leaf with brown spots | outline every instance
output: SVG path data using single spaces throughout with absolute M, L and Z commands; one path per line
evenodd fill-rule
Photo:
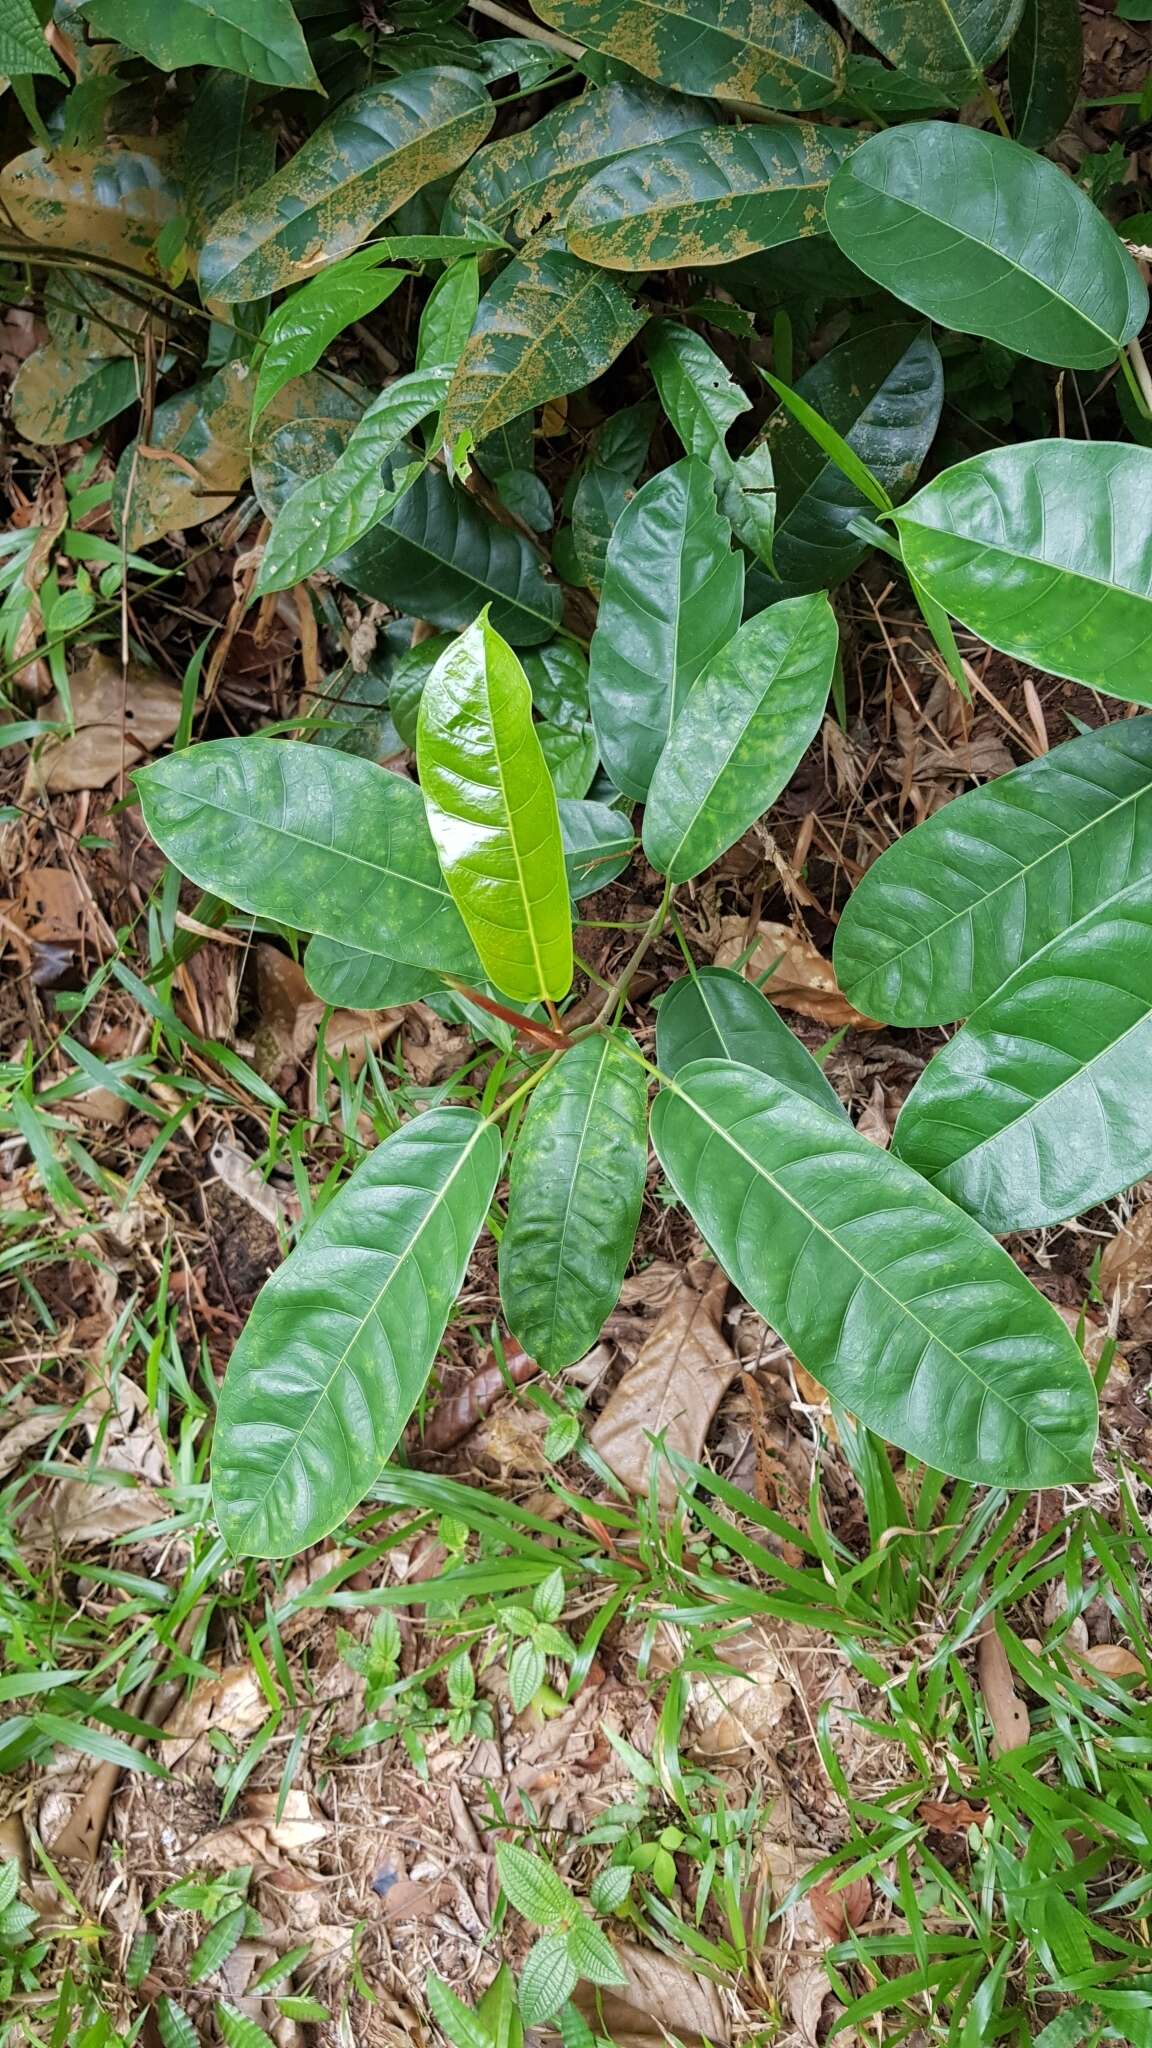
M 845 59 L 842 41 L 804 0 L 541 0 L 535 11 L 548 23 L 573 35 L 589 47 L 675 89 L 799 112 L 823 106 L 837 95 Z
M 182 199 L 159 151 L 146 144 L 136 147 L 59 151 L 50 156 L 38 147 L 12 159 L 0 171 L 0 204 L 20 233 L 50 247 L 84 251 L 85 256 L 110 259 L 133 270 L 160 275 L 154 247 L 161 230 L 180 212 Z
M 242 363 L 231 363 L 209 380 L 167 401 L 156 409 L 149 444 L 134 443 L 125 451 L 117 470 L 113 494 L 113 513 L 130 549 L 134 550 L 164 536 L 197 525 L 227 509 L 249 473 L 248 427 L 250 408 L 250 371 Z
M 1025 0 L 838 0 L 840 11 L 898 70 L 929 81 L 963 80 L 983 71 L 1004 51 L 1020 19 Z
M 13 422 L 18 432 L 37 445 L 55 447 L 93 433 L 135 401 L 139 394 L 136 364 L 129 356 L 109 358 L 75 343 L 62 345 L 49 341 L 25 361 L 13 385 L 11 396 Z

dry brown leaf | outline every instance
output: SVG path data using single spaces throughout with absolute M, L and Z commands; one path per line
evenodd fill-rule
M 267 1719 L 268 1707 L 253 1670 L 247 1665 L 226 1667 L 215 1680 L 199 1680 L 165 1723 L 165 1738 L 160 1745 L 160 1760 L 169 1770 L 185 1758 L 199 1737 L 211 1730 L 219 1729 L 232 1736 L 250 1734 Z
M 868 1917 L 871 1905 L 871 1886 L 868 1878 L 859 1878 L 838 1889 L 834 1889 L 834 1879 L 830 1877 L 819 1881 L 806 1896 L 818 1929 L 833 1943 L 842 1941 L 850 1929 L 858 1929 Z
M 713 1276 L 702 1294 L 683 1283 L 661 1315 L 633 1366 L 627 1371 L 589 1432 L 592 1444 L 616 1474 L 636 1495 L 647 1493 L 653 1449 L 648 1437 L 662 1435 L 667 1445 L 691 1459 L 699 1458 L 713 1416 L 740 1363 L 720 1332 L 728 1284 L 724 1274 L 713 1268 Z M 662 1507 L 672 1509 L 678 1497 L 677 1480 L 664 1461 L 658 1487 Z
M 616 1946 L 617 1958 L 628 1979 L 626 1986 L 596 1990 L 585 1982 L 577 1986 L 572 2002 L 619 2048 L 664 2048 L 671 2037 L 687 2048 L 726 2048 L 731 2039 L 730 2022 L 718 1988 L 710 1980 L 699 1977 L 659 1953 L 622 1943 Z
M 1152 1202 L 1138 1208 L 1107 1246 L 1102 1254 L 1099 1270 L 1099 1287 L 1105 1298 L 1116 1296 L 1119 1313 L 1126 1315 L 1147 1311 L 1152 1291 Z
M 1075 1652 L 1076 1660 L 1089 1666 L 1102 1675 L 1114 1678 L 1131 1676 L 1144 1678 L 1146 1674 L 1144 1663 L 1131 1651 L 1122 1645 L 1100 1644 L 1079 1649 Z
M 128 547 L 136 550 L 164 536 L 204 523 L 226 510 L 249 474 L 250 456 L 248 433 L 251 408 L 251 372 L 245 364 L 231 362 L 207 383 L 166 402 L 156 415 L 156 431 L 163 429 L 163 446 L 127 452 L 120 468 L 125 480 L 122 505 L 113 498 L 127 532 Z
M 315 1817 L 306 1791 L 294 1788 L 288 1792 L 281 1818 L 275 1818 L 280 1795 L 267 1791 L 253 1791 L 245 1798 L 243 1815 L 234 1822 L 199 1839 L 186 1854 L 189 1865 L 207 1865 L 228 1870 L 251 1862 L 275 1869 L 288 1859 L 324 1840 L 330 1832 L 329 1824 Z
M 509 1343 L 505 1348 L 504 1370 L 495 1358 L 490 1359 L 456 1392 L 440 1400 L 423 1438 L 424 1449 L 437 1452 L 447 1451 L 466 1437 L 489 1412 L 505 1390 L 509 1377 L 515 1385 L 523 1385 L 536 1376 L 540 1368 L 518 1347 Z
M 993 1624 L 990 1620 L 985 1626 L 977 1643 L 977 1665 L 980 1687 L 994 1732 L 991 1752 L 994 1757 L 1024 1746 L 1029 1739 L 1030 1725 L 1027 1707 L 1015 1690 L 1012 1670 L 1006 1652 Z
M 76 734 L 47 742 L 27 767 L 27 788 L 41 793 L 104 788 L 123 771 L 128 772 L 175 733 L 181 716 L 181 692 L 142 663 L 130 660 L 126 674 L 119 662 L 94 649 L 85 664 L 70 678 Z M 65 709 L 57 696 L 45 714 L 52 720 L 63 720 Z
M 14 908 L 15 921 L 28 938 L 42 944 L 74 944 L 83 932 L 86 907 L 84 893 L 71 869 L 55 866 L 37 866 L 26 869 L 20 878 L 20 892 Z
M 300 1205 L 296 1198 L 283 1195 L 263 1179 L 248 1156 L 237 1147 L 218 1140 L 212 1147 L 208 1156 L 210 1165 L 224 1184 L 276 1228 L 300 1217 Z
M 692 1743 L 693 1754 L 708 1758 L 731 1757 L 747 1751 L 759 1752 L 776 1734 L 792 1703 L 793 1693 L 787 1649 L 779 1633 L 752 1626 L 737 1639 L 724 1641 L 721 1652 L 724 1662 L 740 1667 L 730 1676 L 694 1679 L 691 1700 L 695 1732 Z
M 813 1962 L 789 1969 L 786 1991 L 789 2009 L 803 2040 L 814 2048 L 819 2040 L 825 2003 L 831 1993 L 830 1981 L 823 1967 Z
M 949 1836 L 964 1835 L 970 1826 L 982 1827 L 988 1815 L 988 1808 L 973 1806 L 968 1800 L 936 1801 L 925 1799 L 916 1808 L 918 1818 L 936 1832 Z
M 742 969 L 746 977 L 759 983 L 761 977 L 772 971 L 762 986 L 764 995 L 775 1005 L 812 1018 L 834 1030 L 848 1025 L 867 1030 L 881 1030 L 883 1025 L 860 1015 L 840 994 L 832 967 L 806 935 L 795 932 L 790 926 L 771 921 L 758 924 L 755 950 Z M 738 918 L 724 918 L 720 925 L 720 940 L 714 956 L 716 966 L 729 966 L 741 957 L 749 944 L 746 922 Z

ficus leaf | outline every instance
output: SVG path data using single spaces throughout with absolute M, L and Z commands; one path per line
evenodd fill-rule
M 712 863 L 769 807 L 790 777 L 820 724 L 838 651 L 837 621 L 825 595 L 814 594 L 783 601 L 745 623 L 702 673 L 679 714 L 653 776 L 644 816 L 643 843 L 648 860 L 674 883 L 690 879 Z
M 514 1002 L 562 997 L 571 985 L 573 965 L 570 911 L 557 799 L 533 725 L 530 688 L 520 663 L 484 615 L 445 652 L 430 675 L 421 699 L 417 744 L 419 771 L 430 826 L 445 877 L 490 981 Z
M 284 1556 L 317 1542 L 356 1506 L 389 1457 L 422 1390 L 495 1188 L 503 1157 L 499 1132 L 470 1109 L 452 1106 L 424 1112 L 376 1147 L 310 1228 L 298 1248 L 267 1282 L 231 1358 L 219 1404 L 213 1465 L 214 1499 L 222 1535 L 236 1554 Z
M 1003 52 L 1020 18 L 1023 0 L 841 0 L 840 11 L 895 67 L 923 79 L 964 82 L 985 69 Z
M 590 47 L 680 91 L 702 93 L 771 108 L 798 110 L 819 107 L 834 97 L 840 82 L 844 55 L 841 40 L 803 0 L 669 0 L 542 0 L 536 11 L 553 26 L 568 32 Z
M 207 65 L 281 87 L 320 89 L 301 27 L 289 0 L 164 0 L 160 7 L 152 0 L 82 0 L 82 14 L 97 34 L 142 55 L 163 72 L 195 65 Z
M 890 128 L 862 143 L 837 172 L 826 197 L 827 226 L 841 247 L 868 276 L 945 327 L 986 337 L 1036 360 L 1074 368 L 1102 367 L 1139 330 L 1148 314 L 1148 290 L 1121 241 L 1084 192 L 1054 164 L 1008 140 L 963 125 L 928 121 Z
M 366 1011 L 390 1008 L 420 1000 L 424 995 L 442 986 L 441 977 L 428 968 L 410 966 L 384 957 L 380 952 L 319 936 L 311 939 L 304 957 L 305 974 L 315 994 L 334 1007 Z
M 1096 1428 L 1096 1399 L 1088 1369 L 1068 1329 L 1008 1256 L 975 1222 L 914 1173 L 827 1112 L 751 1068 L 709 1060 L 684 1068 L 656 1100 L 652 1139 L 668 1177 L 737 1287 L 829 1392 L 864 1423 L 941 1472 L 996 1486 L 1041 1487 L 1087 1476 Z
M 1008 82 L 1016 141 L 1026 147 L 1040 149 L 1060 132 L 1076 104 L 1084 62 L 1084 31 L 1079 0 L 1026 0 L 1008 51 Z
M 700 1059 L 725 1059 L 758 1069 L 825 1109 L 845 1115 L 841 1102 L 818 1064 L 759 989 L 740 974 L 728 969 L 707 967 L 674 981 L 660 1002 L 657 1019 L 657 1061 L 662 1071 L 673 1079 L 685 1065 Z
M 356 252 L 297 290 L 270 315 L 261 331 L 258 347 L 258 368 L 252 415 L 254 423 L 287 383 L 313 370 L 330 343 L 349 326 L 385 302 L 410 273 L 383 265 L 378 251 L 371 247 Z

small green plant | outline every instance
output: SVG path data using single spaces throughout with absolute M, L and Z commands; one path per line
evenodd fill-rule
M 496 1851 L 498 1875 L 505 1898 L 531 1927 L 542 1930 L 527 1957 L 520 1976 L 518 1994 L 520 2014 L 527 2026 L 540 2026 L 556 2017 L 581 1979 L 600 1985 L 624 1984 L 627 1980 L 610 1942 L 551 1865 L 540 1856 L 511 1843 L 498 1843 Z M 594 1888 L 589 1898 L 594 1910 L 614 1910 L 606 1903 L 620 1887 L 617 1879 L 603 1889 L 604 1901 Z
M 558 1700 L 545 1686 L 546 1662 L 550 1656 L 569 1666 L 576 1655 L 573 1643 L 556 1625 L 563 1611 L 565 1599 L 565 1580 L 559 1568 L 534 1589 L 530 1608 L 514 1604 L 500 1608 L 497 1619 L 503 1642 L 498 1639 L 487 1654 L 488 1662 L 502 1651 L 506 1654 L 510 1697 L 514 1711 L 521 1712 L 546 1692 L 545 1706 L 556 1707 Z
M 439 1706 L 419 1677 L 400 1679 L 402 1640 L 396 1617 L 386 1609 L 375 1621 L 367 1644 L 342 1630 L 337 1634 L 342 1660 L 365 1679 L 365 1709 L 372 1719 L 352 1737 L 342 1739 L 336 1746 L 345 1754 L 354 1754 L 368 1746 L 397 1737 L 401 1741 L 420 1777 L 428 1777 L 428 1761 L 424 1736 L 442 1726 L 453 1742 L 491 1738 L 495 1728 L 489 1703 L 477 1698 L 475 1676 L 469 1650 L 462 1650 L 450 1660 L 444 1673 L 447 1706 Z

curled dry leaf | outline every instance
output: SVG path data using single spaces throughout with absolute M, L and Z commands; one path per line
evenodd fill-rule
M 832 967 L 807 936 L 781 923 L 763 921 L 758 925 L 754 951 L 742 968 L 746 977 L 761 985 L 764 995 L 776 1006 L 807 1016 L 834 1030 L 847 1026 L 878 1031 L 884 1026 L 861 1015 L 841 996 Z M 732 966 L 746 951 L 750 940 L 744 919 L 726 918 L 720 922 L 720 940 L 713 959 L 717 966 Z
M 740 1638 L 722 1644 L 723 1661 L 741 1668 L 729 1676 L 700 1678 L 693 1682 L 691 1700 L 695 1732 L 692 1743 L 693 1754 L 710 1759 L 761 1751 L 778 1736 L 794 1697 L 786 1648 L 778 1634 L 761 1628 L 749 1628 Z
M 1078 1649 L 1074 1653 L 1077 1661 L 1087 1665 L 1100 1674 L 1111 1678 L 1147 1676 L 1145 1666 L 1141 1659 L 1123 1645 L 1115 1644 L 1100 1644 Z
M 709 1979 L 694 1975 L 666 1956 L 626 1943 L 616 1945 L 616 1956 L 627 1977 L 626 1986 L 599 1988 L 581 1982 L 573 1995 L 573 2002 L 617 2048 L 666 2048 L 670 2036 L 688 2048 L 726 2048 L 731 2039 L 730 2022 L 718 1988 Z
M 198 1681 L 165 1723 L 165 1737 L 160 1746 L 160 1760 L 169 1770 L 185 1759 L 199 1737 L 217 1729 L 232 1736 L 242 1736 L 253 1732 L 267 1717 L 267 1704 L 251 1666 L 239 1665 L 224 1668 L 217 1679 Z
M 728 1279 L 714 1268 L 702 1294 L 684 1283 L 670 1300 L 632 1367 L 627 1371 L 589 1432 L 592 1444 L 622 1482 L 638 1495 L 647 1492 L 652 1455 L 651 1436 L 662 1436 L 669 1447 L 694 1460 L 699 1457 L 713 1416 L 740 1363 L 720 1332 Z M 678 1493 L 675 1477 L 664 1462 L 659 1479 L 660 1503 L 666 1510 L 675 1506 Z
M 964 1835 L 970 1826 L 982 1827 L 988 1816 L 988 1807 L 976 1807 L 966 1799 L 947 1801 L 925 1800 L 919 1803 L 916 1816 L 935 1832 L 949 1836 Z
M 173 736 L 180 721 L 181 692 L 139 661 L 129 661 L 127 668 L 97 649 L 92 651 L 84 665 L 73 674 L 70 684 L 76 730 L 72 736 L 48 741 L 27 766 L 27 794 L 102 789 L 122 772 L 126 774 Z M 48 720 L 63 720 L 65 708 L 57 696 L 47 710 Z
M 314 1815 L 307 1793 L 295 1787 L 288 1792 L 281 1817 L 275 1816 L 280 1797 L 276 1791 L 253 1791 L 245 1798 L 243 1815 L 229 1825 L 201 1837 L 187 1853 L 188 1865 L 231 1869 L 251 1862 L 273 1868 L 324 1840 L 330 1831 L 329 1824 Z
M 859 1878 L 838 1889 L 834 1889 L 834 1879 L 828 1878 L 817 1883 L 807 1895 L 814 1920 L 822 1933 L 833 1943 L 842 1941 L 850 1930 L 858 1929 L 868 1917 L 871 1905 L 871 1886 L 868 1878 Z
M 1030 1725 L 1027 1707 L 1015 1690 L 1011 1665 L 993 1622 L 989 1620 L 979 1638 L 977 1648 L 977 1664 L 980 1687 L 994 1733 L 992 1755 L 997 1756 L 1025 1745 L 1029 1739 Z
M 1152 1202 L 1138 1208 L 1107 1245 L 1101 1257 L 1099 1272 L 1100 1292 L 1109 1302 L 1114 1296 L 1120 1315 L 1139 1317 L 1147 1312 L 1152 1291 Z
M 537 1375 L 538 1369 L 534 1361 L 516 1346 L 509 1344 L 505 1347 L 504 1370 L 494 1357 L 476 1371 L 458 1391 L 440 1400 L 423 1439 L 424 1449 L 436 1452 L 447 1451 L 463 1440 L 489 1412 L 505 1390 L 509 1376 L 515 1385 L 522 1385 Z

